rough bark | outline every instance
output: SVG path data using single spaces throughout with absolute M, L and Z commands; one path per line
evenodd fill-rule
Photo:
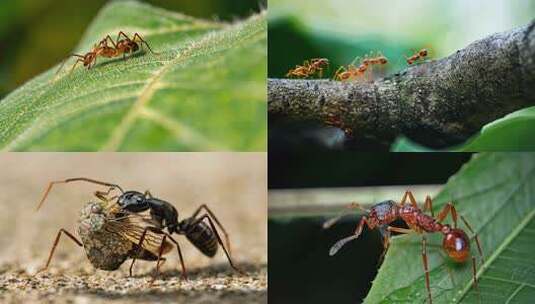
M 330 117 L 337 117 L 343 125 L 353 130 L 355 135 L 387 139 L 394 139 L 398 134 L 403 134 L 428 145 L 438 147 L 455 144 L 463 141 L 480 130 L 482 126 L 511 112 L 535 104 L 535 19 L 530 24 L 507 32 L 494 34 L 475 42 L 443 59 L 425 62 L 373 82 L 345 82 L 329 80 L 312 80 L 268 79 L 268 108 L 270 113 L 279 113 L 293 118 L 325 121 Z

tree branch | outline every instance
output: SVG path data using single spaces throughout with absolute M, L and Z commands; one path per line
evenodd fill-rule
M 495 34 L 475 42 L 445 58 L 431 61 L 410 67 L 398 73 L 370 83 L 360 82 L 345 82 L 329 80 L 310 80 L 268 79 L 268 109 L 270 113 L 279 113 L 293 118 L 325 121 L 334 115 L 347 127 L 351 128 L 357 136 L 373 137 L 391 140 L 401 133 L 430 146 L 439 147 L 460 143 L 480 130 L 482 126 L 511 112 L 535 104 L 535 19 L 530 24 L 507 32 Z

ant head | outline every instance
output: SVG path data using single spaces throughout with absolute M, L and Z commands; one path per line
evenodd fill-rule
M 94 52 L 90 52 L 86 54 L 83 59 L 83 65 L 86 66 L 87 66 L 93 62 L 95 55 L 95 53 Z
M 382 64 L 387 64 L 388 62 L 389 61 L 385 58 L 387 57 L 381 56 L 379 59 L 379 63 Z
M 315 61 L 320 65 L 327 65 L 329 64 L 329 60 L 326 58 L 317 58 L 319 59 L 314 59 L 314 61 Z
M 451 229 L 448 225 L 445 225 L 444 232 L 443 247 L 446 252 L 450 258 L 457 262 L 464 262 L 468 258 L 470 250 L 469 238 L 463 230 L 454 228 L 455 229 Z
M 419 55 L 422 57 L 428 56 L 427 55 L 428 53 L 427 49 L 423 49 L 419 51 Z
M 140 192 L 136 191 L 125 191 L 118 199 L 117 204 L 121 207 L 125 209 L 129 209 L 129 207 L 130 207 L 142 204 L 146 199 L 144 194 Z
M 139 46 L 136 42 L 132 41 L 131 46 L 132 51 L 135 52 L 139 49 Z

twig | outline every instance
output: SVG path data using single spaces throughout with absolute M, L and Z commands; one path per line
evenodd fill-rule
M 325 121 L 334 116 L 358 136 L 372 137 L 390 140 L 398 135 L 403 134 L 428 145 L 438 147 L 455 144 L 463 141 L 480 130 L 482 126 L 511 112 L 535 104 L 535 19 L 530 24 L 507 32 L 495 34 L 475 42 L 445 58 L 424 63 L 410 67 L 398 73 L 371 83 L 357 82 L 344 82 L 328 80 L 308 80 L 268 79 L 268 109 L 270 113 L 279 113 L 293 118 Z

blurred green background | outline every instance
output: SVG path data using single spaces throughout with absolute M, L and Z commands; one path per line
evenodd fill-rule
M 388 74 L 406 67 L 403 56 L 407 56 L 424 47 L 430 49 L 430 58 L 440 58 L 448 55 L 476 40 L 483 38 L 493 33 L 504 31 L 526 24 L 535 17 L 535 0 L 480 0 L 466 1 L 462 0 L 442 1 L 409 0 L 403 1 L 342 0 L 269 0 L 268 65 L 268 76 L 274 78 L 283 77 L 289 69 L 309 58 L 320 57 L 330 58 L 332 74 L 338 66 L 348 64 L 357 56 L 363 56 L 372 52 L 381 52 L 391 61 L 384 73 Z M 357 148 L 361 150 L 388 150 L 392 143 L 360 138 L 355 138 L 349 141 L 341 132 L 321 127 L 318 123 L 304 122 L 297 123 L 288 121 L 282 117 L 270 115 L 269 123 L 270 150 L 287 149 L 309 150 L 313 148 L 323 147 L 327 149 L 346 148 Z
M 74 0 L 2 0 L 0 4 L 0 99 L 4 96 L 31 78 L 46 70 L 66 57 L 78 42 L 91 21 L 107 0 L 94 0 L 90 1 Z M 186 1 L 147 0 L 143 2 L 196 17 L 214 20 L 232 21 L 244 18 L 266 7 L 266 0 L 208 0 Z

